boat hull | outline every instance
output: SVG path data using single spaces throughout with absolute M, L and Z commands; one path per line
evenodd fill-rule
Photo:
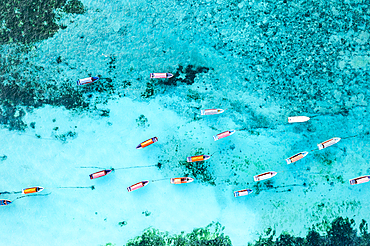
M 80 79 L 77 81 L 77 85 L 84 85 L 89 84 L 95 82 L 99 80 L 99 77 L 87 77 L 89 78 Z
M 362 176 L 357 178 L 351 179 L 349 181 L 350 185 L 360 184 L 365 183 L 370 181 L 370 176 L 366 175 L 367 176 Z
M 256 181 L 256 182 L 272 178 L 273 177 L 277 174 L 277 172 L 271 171 L 269 172 L 268 172 L 258 175 L 254 176 L 254 181 Z
M 158 138 L 157 137 L 153 137 L 153 138 L 147 140 L 139 144 L 136 148 L 137 149 L 141 149 L 150 145 L 158 141 Z
M 251 194 L 253 191 L 250 189 L 245 189 L 243 190 L 242 190 L 234 192 L 234 197 L 246 196 L 247 195 Z
M 224 138 L 231 135 L 235 133 L 235 130 L 228 130 L 230 131 L 226 131 L 216 135 L 217 136 L 213 136 L 215 142 L 216 141 L 220 139 Z
M 294 116 L 292 117 L 288 117 L 288 123 L 295 123 L 306 122 L 306 121 L 310 120 L 310 118 L 305 116 Z
M 173 77 L 173 74 L 169 73 L 150 73 L 150 78 L 155 78 L 159 79 L 164 78 L 169 78 Z
M 130 186 L 130 187 L 127 188 L 128 192 L 130 192 L 136 190 L 145 186 L 150 182 L 148 181 L 142 181 L 140 182 L 135 184 Z
M 194 181 L 194 179 L 189 177 L 182 177 L 180 178 L 171 178 L 170 181 L 171 184 L 180 184 L 189 183 Z
M 34 187 L 30 188 L 27 188 L 22 190 L 22 194 L 28 194 L 40 192 L 45 188 L 42 187 Z
M 89 175 L 90 177 L 90 179 L 94 179 L 99 178 L 105 176 L 113 171 L 111 170 L 103 170 Z
M 204 109 L 206 110 L 201 110 L 201 115 L 211 115 L 220 114 L 224 112 L 224 110 L 222 109 Z
M 330 139 L 317 145 L 319 149 L 320 150 L 328 147 L 333 145 L 337 143 L 342 139 L 340 138 L 337 137 Z
M 208 160 L 211 157 L 207 155 L 197 155 L 199 156 L 195 156 L 187 157 L 187 162 L 195 162 Z
M 301 152 L 286 159 L 287 164 L 290 164 L 295 162 L 305 157 L 308 153 L 307 151 L 303 151 L 305 152 Z

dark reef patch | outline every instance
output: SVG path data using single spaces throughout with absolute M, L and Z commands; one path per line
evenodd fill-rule
M 29 44 L 52 37 L 60 28 L 56 22 L 58 18 L 55 13 L 55 10 L 64 8 L 65 13 L 73 13 L 80 14 L 84 13 L 84 8 L 82 3 L 78 0 L 71 0 L 66 5 L 66 0 L 29 0 L 25 1 L 13 0 L 4 0 L 0 6 L 0 19 L 3 20 L 3 27 L 0 27 L 0 45 L 13 42 L 25 44 Z
M 339 246 L 362 245 L 370 245 L 370 235 L 368 232 L 368 223 L 363 219 L 359 227 L 360 231 L 360 235 L 357 235 L 357 231 L 354 227 L 355 223 L 353 219 L 349 220 L 348 218 L 338 217 L 329 224 L 325 219 L 321 224 L 317 224 L 316 227 L 321 225 L 326 229 L 323 236 L 314 227 L 310 228 L 305 238 L 293 236 L 286 232 L 284 232 L 278 237 L 275 236 L 275 229 L 274 231 L 270 228 L 262 235 L 260 235 L 259 239 L 253 243 L 248 243 L 248 246 L 321 246 Z
M 176 86 L 180 84 L 184 83 L 187 85 L 192 85 L 194 82 L 196 75 L 200 73 L 207 73 L 210 69 L 206 67 L 194 67 L 193 65 L 189 65 L 184 68 L 183 66 L 179 65 L 173 77 L 163 81 L 164 86 L 165 85 L 172 86 Z M 180 78 L 180 74 L 185 74 L 185 78 Z
M 178 235 L 170 235 L 167 233 L 161 232 L 157 229 L 149 228 L 144 231 L 142 235 L 130 240 L 125 246 L 142 246 L 147 245 L 164 246 L 168 245 L 189 246 L 203 245 L 216 246 L 230 246 L 232 245 L 231 241 L 228 236 L 223 234 L 224 227 L 222 227 L 220 223 L 213 222 L 204 228 L 199 228 L 195 229 L 190 233 L 185 234 L 184 232 Z

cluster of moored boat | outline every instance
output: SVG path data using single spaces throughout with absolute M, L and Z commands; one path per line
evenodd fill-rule
M 278 173 L 274 171 L 270 171 L 254 176 L 254 181 L 259 182 L 274 177 Z M 317 145 L 319 150 L 321 150 L 337 143 L 342 139 L 338 137 L 334 137 Z M 170 178 L 170 184 L 183 184 L 193 182 L 195 178 L 187 177 L 180 177 L 176 178 Z M 292 156 L 286 159 L 287 164 L 291 164 L 305 157 L 308 153 L 307 151 L 303 151 Z M 370 175 L 367 175 L 349 180 L 350 185 L 365 183 L 370 181 Z M 187 157 L 187 162 L 207 161 L 211 156 L 207 155 L 199 155 Z M 306 116 L 295 116 L 293 117 L 288 117 L 288 123 L 297 123 L 309 121 L 311 119 Z M 99 178 L 107 175 L 115 169 L 105 169 L 107 170 L 102 170 L 89 175 L 91 179 Z M 100 77 L 88 77 L 77 81 L 77 85 L 86 85 L 98 81 Z M 158 137 L 153 137 L 139 144 L 135 149 L 142 149 L 158 141 Z M 132 185 L 127 188 L 128 192 L 136 190 L 149 184 L 149 180 L 145 180 Z M 214 115 L 223 113 L 224 109 L 205 109 L 201 111 L 201 115 Z M 229 136 L 235 133 L 235 130 L 227 130 L 212 137 L 216 141 Z M 34 187 L 30 188 L 22 189 L 21 193 L 25 195 L 40 192 L 45 188 L 42 187 Z M 174 77 L 171 73 L 150 73 L 150 78 L 160 78 L 158 79 Z M 242 189 L 244 190 L 235 191 L 234 194 L 235 197 L 243 196 L 251 194 L 254 191 L 250 189 Z M 0 200 L 0 206 L 7 205 L 13 203 L 9 200 Z

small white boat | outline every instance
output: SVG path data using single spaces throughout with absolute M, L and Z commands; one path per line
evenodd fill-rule
M 254 181 L 257 181 L 255 182 L 265 180 L 273 177 L 278 173 L 274 171 L 269 171 L 271 172 L 265 172 L 265 173 L 254 176 Z
M 340 138 L 337 137 L 330 139 L 317 145 L 319 149 L 320 150 L 324 148 L 326 148 L 337 143 L 342 139 Z
M 242 190 L 234 192 L 234 197 L 236 197 L 248 195 L 252 193 L 253 191 L 250 189 L 245 189 L 243 190 Z
M 370 181 L 370 176 L 366 175 L 367 176 L 362 176 L 357 178 L 351 179 L 349 181 L 351 186 L 352 185 L 365 183 Z
M 303 151 L 305 152 L 301 152 L 293 156 L 286 159 L 287 164 L 290 164 L 299 160 L 305 157 L 308 153 L 307 151 Z
M 204 109 L 206 110 L 201 110 L 201 115 L 211 115 L 220 114 L 224 112 L 224 110 L 222 109 Z
M 150 73 L 150 78 L 169 78 L 173 77 L 173 74 L 169 73 Z
M 288 117 L 288 123 L 292 123 L 305 122 L 309 120 L 310 120 L 310 118 L 306 116 L 294 116 L 292 117 Z

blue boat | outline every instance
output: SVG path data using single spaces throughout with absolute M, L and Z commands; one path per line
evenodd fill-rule
M 0 206 L 3 206 L 8 205 L 12 203 L 10 200 L 0 200 Z

